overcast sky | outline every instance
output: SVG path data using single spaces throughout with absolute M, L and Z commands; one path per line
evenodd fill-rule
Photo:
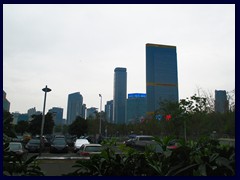
M 228 4 L 184 5 L 169 5 L 161 4 L 149 5 L 145 4 L 141 5 L 89 5 L 85 4 L 73 5 L 28 5 L 21 4 L 15 5 L 3 4 L 3 88 L 7 94 L 7 98 L 10 102 L 10 112 L 26 113 L 28 109 L 35 107 L 42 112 L 44 96 L 42 89 L 46 85 L 53 90 L 47 94 L 46 111 L 54 106 L 64 108 L 64 118 L 66 117 L 68 93 L 79 92 L 83 95 L 83 100 L 87 107 L 100 107 L 99 93 L 103 98 L 103 105 L 109 100 L 113 100 L 113 88 L 114 68 L 119 67 L 127 67 L 127 93 L 146 93 L 146 57 L 145 47 L 146 43 L 173 45 L 177 47 L 179 95 L 180 99 L 192 96 L 199 88 L 214 93 L 215 89 L 229 91 L 235 89 L 235 5 Z

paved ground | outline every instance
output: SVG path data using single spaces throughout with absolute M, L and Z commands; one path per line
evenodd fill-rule
M 39 164 L 39 166 L 46 176 L 60 176 L 64 174 L 67 174 L 74 171 L 74 168 L 71 167 L 75 164 L 76 160 L 83 159 L 79 155 L 75 153 L 70 149 L 68 153 L 49 153 L 49 149 L 47 148 L 42 154 L 41 152 L 41 156 L 38 156 L 37 160 Z M 39 153 L 28 153 L 28 158 L 29 158 L 35 155 L 39 155 Z
M 37 157 L 37 161 L 39 165 L 39 166 L 46 176 L 60 176 L 64 174 L 67 174 L 74 171 L 74 168 L 72 167 L 78 159 L 79 160 L 84 160 L 89 158 L 80 157 L 79 155 L 78 155 L 74 153 L 59 153 L 55 154 L 51 153 L 42 153 L 41 156 Z M 29 158 L 34 155 L 39 155 L 39 153 L 30 153 L 28 154 L 28 158 Z
M 74 171 L 74 168 L 72 167 L 75 163 L 76 160 L 74 159 L 40 159 L 38 160 L 39 166 L 46 176 L 60 176 L 64 174 L 67 174 Z

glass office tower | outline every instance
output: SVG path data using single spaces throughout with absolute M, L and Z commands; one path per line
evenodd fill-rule
M 178 82 L 177 63 L 177 59 L 176 46 L 163 45 L 155 44 L 146 44 L 146 81 L 147 103 L 147 110 L 148 114 L 152 114 L 155 111 L 160 108 L 160 102 L 165 101 L 178 101 Z
M 225 90 L 215 90 L 215 112 L 223 113 L 227 112 L 229 108 L 228 107 L 229 103 L 227 99 L 227 94 Z
M 114 73 L 114 87 L 113 112 L 113 122 L 117 124 L 125 124 L 126 120 L 126 104 L 127 86 L 127 75 L 126 68 L 122 68 L 118 67 L 119 68 L 115 68 Z
M 75 93 L 69 94 L 68 97 L 67 115 L 67 124 L 70 125 L 74 120 L 75 122 L 76 117 L 78 116 L 83 117 L 82 108 L 83 102 L 83 98 L 81 94 L 79 93 L 81 92 L 77 92 Z
M 49 112 L 52 113 L 54 122 L 56 127 L 56 125 L 61 125 L 62 126 L 64 124 L 63 119 L 63 108 L 58 107 L 54 107 L 51 109 L 49 109 Z
M 127 105 L 127 123 L 137 123 L 141 122 L 141 120 L 145 117 L 146 113 L 146 94 L 144 93 L 130 93 L 132 94 L 128 94 Z
M 105 106 L 105 117 L 107 121 L 107 122 L 112 123 L 113 121 L 113 100 L 107 101 L 107 104 Z

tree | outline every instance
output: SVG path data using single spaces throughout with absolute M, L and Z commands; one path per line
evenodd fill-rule
M 16 137 L 15 133 L 13 129 L 14 129 L 13 122 L 13 118 L 11 113 L 7 111 L 3 110 L 3 133 L 9 137 Z
M 27 121 L 19 121 L 17 125 L 16 124 L 15 129 L 16 133 L 20 133 L 22 136 L 24 132 L 28 132 L 29 128 L 29 122 Z
M 56 125 L 54 128 L 54 132 L 57 133 L 63 132 L 62 131 L 62 125 Z
M 69 134 L 73 135 L 77 135 L 79 137 L 85 135 L 88 131 L 88 126 L 87 121 L 83 118 L 79 116 L 77 116 L 75 121 L 70 125 L 69 124 L 69 128 L 68 130 Z
M 64 134 L 64 135 L 68 133 L 68 125 L 65 125 L 65 123 L 62 127 L 62 134 Z
M 229 102 L 229 111 L 231 112 L 235 112 L 235 88 L 234 90 L 227 92 L 227 98 Z
M 34 115 L 32 117 L 34 118 L 30 121 L 29 126 L 29 132 L 33 134 L 31 135 L 36 135 L 41 133 L 42 116 L 42 114 L 38 115 Z M 54 121 L 51 113 L 47 113 L 45 116 L 44 128 L 43 129 L 43 134 L 52 134 L 54 125 Z

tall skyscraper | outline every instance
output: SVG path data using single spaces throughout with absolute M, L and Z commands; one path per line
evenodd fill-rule
M 53 119 L 56 127 L 57 124 L 58 125 L 63 125 L 64 124 L 63 119 L 63 108 L 58 107 L 54 107 L 51 109 L 49 109 L 49 112 L 52 113 Z
M 155 44 L 146 44 L 146 80 L 147 102 L 147 112 L 150 114 L 160 108 L 160 102 L 165 101 L 178 101 L 178 80 L 177 63 L 177 59 L 176 46 L 163 45 Z
M 78 116 L 83 117 L 82 111 L 83 99 L 82 94 L 81 96 L 80 92 L 76 92 L 76 93 L 69 94 L 68 97 L 67 115 L 67 123 L 68 125 L 72 123 L 74 120 L 75 122 L 76 117 Z
M 227 94 L 225 90 L 215 90 L 215 112 L 224 113 L 228 111 L 228 106 L 229 104 L 227 98 Z
M 127 75 L 126 68 L 122 68 L 118 67 L 119 68 L 115 68 L 114 72 L 114 90 L 113 109 L 113 122 L 117 124 L 125 124 L 126 120 L 126 104 L 127 86 Z

